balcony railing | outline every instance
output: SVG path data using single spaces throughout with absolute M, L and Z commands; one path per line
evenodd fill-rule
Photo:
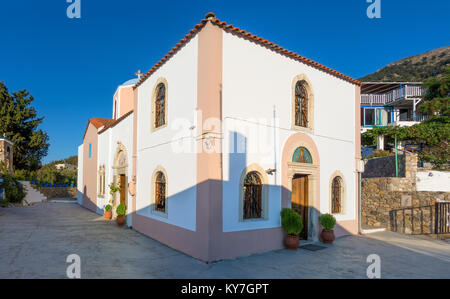
M 429 116 L 427 115 L 423 115 L 416 112 L 416 113 L 417 114 L 408 116 L 407 113 L 403 113 L 399 115 L 397 122 L 421 122 L 429 118 Z
M 400 99 L 411 97 L 419 97 L 423 95 L 424 91 L 423 87 L 418 85 L 410 86 L 406 85 L 401 87 L 387 93 L 381 94 L 361 94 L 361 104 L 378 105 L 385 105 L 393 102 Z

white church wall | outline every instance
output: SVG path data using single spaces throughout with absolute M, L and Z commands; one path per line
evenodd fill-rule
M 113 170 L 115 154 L 118 147 L 118 142 L 122 143 L 126 149 L 128 166 L 127 173 L 128 181 L 130 181 L 132 177 L 132 153 L 133 131 L 133 113 L 132 113 L 112 127 L 101 133 L 98 140 L 99 153 L 97 169 L 104 164 L 105 168 L 105 186 L 106 188 L 104 197 L 97 196 L 97 211 L 99 214 L 103 214 L 104 208 L 109 202 L 111 198 L 108 185 L 113 182 L 114 176 L 114 170 Z M 131 207 L 131 197 L 127 192 L 127 207 Z M 128 216 L 127 223 L 131 226 L 131 215 Z
M 137 214 L 141 215 L 191 230 L 196 230 L 196 173 L 195 130 L 189 130 L 191 126 L 195 125 L 195 111 L 197 104 L 197 73 L 198 39 L 195 37 L 175 55 L 138 87 L 138 113 L 137 148 L 138 152 L 137 159 L 137 200 L 136 204 Z M 168 125 L 151 132 L 151 104 L 152 94 L 158 79 L 163 78 L 168 82 L 167 91 L 168 101 L 167 105 L 168 113 Z M 151 181 L 153 173 L 158 166 L 163 167 L 167 173 L 168 191 L 168 215 L 163 215 L 152 212 L 150 207 L 152 187 Z M 183 140 L 190 146 L 189 150 L 179 153 L 173 145 Z M 184 128 L 180 131 L 180 126 Z
M 357 173 L 355 171 L 355 147 L 353 143 L 334 140 L 330 138 L 321 137 L 313 138 L 319 150 L 320 162 L 320 213 L 331 213 L 331 205 L 330 180 L 333 174 L 337 171 L 342 173 L 345 186 L 345 192 L 344 213 L 336 215 L 335 216 L 338 221 L 347 220 L 353 220 L 357 217 L 355 208 L 357 203 L 356 182 Z
M 118 146 L 119 141 L 124 146 L 127 152 L 127 160 L 128 164 L 127 171 L 127 178 L 129 183 L 132 178 L 132 156 L 133 134 L 133 112 L 117 124 L 109 129 L 110 133 L 110 138 L 109 163 L 110 167 L 108 167 L 110 171 L 107 177 L 107 185 L 113 181 L 113 167 L 115 156 Z M 130 211 L 132 204 L 132 199 L 127 190 L 126 192 L 127 200 L 127 210 Z M 131 214 L 127 214 L 127 224 L 131 227 Z
M 222 112 L 225 123 L 235 122 L 234 128 L 227 128 L 223 148 L 229 148 L 230 132 L 236 132 L 245 137 L 247 144 L 247 153 L 233 160 L 235 165 L 230 168 L 228 154 L 223 157 L 224 184 L 229 183 L 229 188 L 223 188 L 223 231 L 231 231 L 275 227 L 280 226 L 281 190 L 281 161 L 283 148 L 287 138 L 299 131 L 291 130 L 292 83 L 295 76 L 305 74 L 311 83 L 314 94 L 314 132 L 308 133 L 317 145 L 320 158 L 320 213 L 330 212 L 329 183 L 331 175 L 338 169 L 344 176 L 347 194 L 345 214 L 335 216 L 339 220 L 355 219 L 355 153 L 354 139 L 355 135 L 355 86 L 343 80 L 289 58 L 283 56 L 258 45 L 224 32 L 223 39 L 223 69 Z M 267 220 L 242 222 L 238 220 L 239 180 L 244 167 L 256 162 L 264 169 L 277 167 L 277 175 L 269 175 L 270 192 L 269 199 L 269 216 Z M 276 133 L 273 127 L 274 111 L 278 120 Z M 258 135 L 264 146 L 259 148 Z M 276 137 L 274 146 L 274 133 Z

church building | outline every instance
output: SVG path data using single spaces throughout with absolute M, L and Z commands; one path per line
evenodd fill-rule
M 78 149 L 78 200 L 81 205 L 101 215 L 106 205 L 113 204 L 113 212 L 120 203 L 126 204 L 127 225 L 160 242 L 205 262 L 209 262 L 283 248 L 284 232 L 281 226 L 280 210 L 290 206 L 302 216 L 304 224 L 301 239 L 317 242 L 321 229 L 318 218 L 322 213 L 332 213 L 337 219 L 336 236 L 358 233 L 358 217 L 360 142 L 360 82 L 251 33 L 221 21 L 211 12 L 144 75 L 119 85 L 113 97 L 111 119 L 89 118 L 82 142 Z M 112 183 L 121 185 L 120 191 L 111 196 L 108 186 Z
M 10 140 L 7 138 L 3 136 L 2 138 L 0 135 L 0 170 L 4 170 L 12 175 L 14 173 L 13 164 L 13 155 L 14 143 Z

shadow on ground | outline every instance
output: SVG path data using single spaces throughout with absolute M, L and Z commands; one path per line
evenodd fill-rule
M 381 278 L 450 278 L 450 244 L 441 241 L 402 235 L 389 232 L 382 232 L 364 236 L 350 236 L 339 238 L 334 245 L 322 250 L 313 252 L 301 249 L 296 252 L 281 250 L 209 264 L 203 263 L 128 228 L 118 228 L 114 221 L 107 222 L 101 217 L 73 203 L 44 203 L 33 206 L 0 209 L 0 278 L 66 278 L 66 259 L 69 254 L 78 254 L 81 258 L 81 278 L 366 278 L 367 256 L 371 254 L 378 254 L 381 258 Z

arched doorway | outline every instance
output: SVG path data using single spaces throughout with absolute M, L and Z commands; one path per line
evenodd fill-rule
M 113 202 L 113 206 L 116 207 L 120 204 L 124 204 L 128 209 L 128 195 L 127 197 L 128 191 L 128 164 L 127 151 L 125 146 L 120 142 L 118 142 L 114 158 L 113 169 L 113 181 L 115 185 L 120 185 L 120 191 L 114 194 Z M 131 215 L 127 214 L 127 223 L 131 223 Z M 112 213 L 115 214 L 115 209 Z
M 312 138 L 303 133 L 297 133 L 288 138 L 283 150 L 282 163 L 282 184 L 283 188 L 282 197 L 282 207 L 290 207 L 301 215 L 304 223 L 304 228 L 300 235 L 301 239 L 316 241 L 318 238 L 318 219 L 320 207 L 320 168 L 318 150 Z
M 293 176 L 291 179 L 291 208 L 295 211 L 302 216 L 304 226 L 302 231 L 300 234 L 300 238 L 304 240 L 308 240 L 309 224 L 310 205 L 309 200 L 309 177 L 312 175 L 307 172 L 305 174 L 304 168 L 309 166 L 306 164 L 311 164 L 312 166 L 313 161 L 311 155 L 309 151 L 306 147 L 300 146 L 294 151 L 290 165 Z M 301 170 L 297 168 L 302 168 Z

